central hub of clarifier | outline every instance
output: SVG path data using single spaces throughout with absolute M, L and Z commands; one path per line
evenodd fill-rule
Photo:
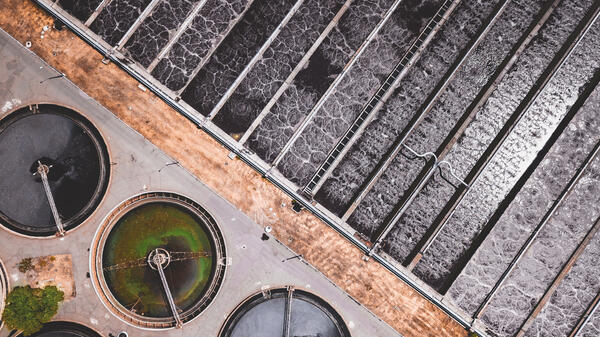
M 171 259 L 170 254 L 166 249 L 160 248 L 151 251 L 148 256 L 147 261 L 148 265 L 153 269 L 156 270 L 159 268 L 165 269 L 169 264 Z
M 95 285 L 108 308 L 126 322 L 147 328 L 172 328 L 188 322 L 205 309 L 215 296 L 224 277 L 225 267 L 222 262 L 225 257 L 224 242 L 214 218 L 198 204 L 184 197 L 170 193 L 148 193 L 129 200 L 115 210 L 99 230 L 94 241 L 92 262 Z

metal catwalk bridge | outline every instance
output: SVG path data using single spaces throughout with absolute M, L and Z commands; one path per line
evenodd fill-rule
M 39 174 L 41 178 L 43 184 L 44 190 L 46 195 L 58 230 L 57 235 L 60 236 L 65 236 L 65 231 L 61 220 L 49 185 L 48 176 L 49 170 L 52 166 L 48 166 L 43 164 L 38 160 L 38 165 L 37 172 L 33 174 Z

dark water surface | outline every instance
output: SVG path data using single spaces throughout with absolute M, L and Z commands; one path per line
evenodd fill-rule
M 227 324 L 221 337 L 276 337 L 283 336 L 285 310 L 288 293 L 285 289 L 271 290 L 271 299 L 266 299 L 260 294 L 255 296 L 242 305 Z M 290 305 L 291 316 L 290 321 L 290 336 L 296 336 L 343 337 L 349 334 L 340 317 L 328 304 L 311 294 L 297 290 L 292 293 Z
M 94 135 L 73 116 L 62 114 L 63 108 L 51 106 L 40 106 L 40 113 L 32 114 L 28 108 L 21 109 L 3 120 L 0 124 L 0 208 L 3 223 L 13 227 L 17 230 L 37 232 L 55 231 L 55 222 L 39 175 L 33 175 L 37 170 L 38 160 L 47 165 L 52 165 L 48 174 L 50 186 L 59 214 L 66 227 L 70 226 L 69 221 L 86 216 L 80 212 L 92 212 L 93 204 L 102 196 L 95 193 L 106 177 L 106 170 L 102 166 L 105 159 Z

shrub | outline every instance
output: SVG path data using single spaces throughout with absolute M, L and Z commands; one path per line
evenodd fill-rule
M 34 266 L 32 262 L 32 258 L 23 258 L 18 264 L 18 270 L 23 273 L 25 273 L 30 270 L 34 270 Z
M 64 300 L 64 293 L 55 286 L 47 286 L 43 288 L 32 288 L 28 286 L 23 287 L 19 286 L 14 288 L 8 295 L 6 299 L 6 306 L 2 315 L 2 319 L 9 329 L 16 329 L 22 331 L 26 337 L 40 330 L 45 322 L 49 322 L 56 314 L 58 310 L 58 304 Z
M 44 258 L 40 259 L 39 258 L 38 265 L 40 268 L 44 268 L 48 265 L 48 261 Z

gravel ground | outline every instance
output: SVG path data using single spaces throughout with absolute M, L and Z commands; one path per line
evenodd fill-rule
M 595 25 L 557 75 L 547 86 L 505 141 L 487 167 L 474 183 L 440 234 L 414 270 L 415 274 L 435 288 L 439 288 L 443 283 L 476 236 L 503 199 L 532 161 L 571 106 L 576 100 L 580 91 L 592 76 L 596 68 L 600 66 L 600 49 L 596 48 L 599 42 L 599 25 Z M 553 43 L 560 41 L 562 36 L 566 37 L 591 6 L 592 0 L 586 1 L 563 1 L 560 7 L 556 9 L 557 20 L 548 23 L 561 26 L 555 34 L 551 35 L 542 33 L 542 39 L 552 39 Z M 507 99 L 497 106 L 491 101 L 483 110 L 491 109 L 493 118 L 489 119 L 490 112 L 480 114 L 465 133 L 469 134 L 473 130 L 491 129 L 492 121 L 497 122 L 509 116 L 514 110 L 511 102 Z M 540 66 L 544 55 L 539 51 L 527 66 L 528 71 L 516 65 L 523 77 L 531 75 L 534 71 L 530 66 Z M 448 156 L 450 161 L 457 164 L 459 172 L 463 173 L 462 166 L 469 162 L 468 158 Z M 524 78 L 521 82 L 513 84 L 511 99 L 518 97 L 520 88 L 529 81 Z M 479 140 L 488 138 L 480 131 Z M 553 50 L 550 44 L 543 51 Z M 564 16 L 565 10 L 570 15 Z M 522 56 L 519 61 L 525 60 Z
M 103 0 L 59 0 L 58 3 L 63 9 L 76 18 L 83 22 L 85 22 L 91 15 L 102 1 Z
M 98 35 L 111 46 L 116 46 L 121 38 L 124 36 L 127 31 L 150 3 L 152 0 L 113 0 L 102 10 L 98 16 L 90 26 L 91 30 Z
M 242 13 L 251 2 L 247 0 L 238 0 L 234 1 L 222 0 L 208 0 L 171 49 L 152 71 L 152 76 L 170 89 L 176 91 L 184 87 L 194 72 L 209 56 L 210 51 L 218 45 L 225 37 L 229 28 L 239 19 Z
M 198 0 L 171 0 L 161 2 L 142 23 L 125 45 L 125 48 L 131 57 L 142 65 L 147 68 L 153 60 L 176 32 L 178 27 L 183 23 L 191 10 Z
M 182 94 L 182 99 L 203 115 L 208 115 L 212 109 L 264 43 L 287 14 L 296 1 L 292 0 L 256 0 L 215 51 L 210 59 L 192 80 Z
M 432 1 L 405 1 L 396 10 L 390 19 L 345 76 L 316 114 L 313 120 L 283 158 L 277 168 L 290 180 L 300 185 L 306 184 L 318 167 L 325 159 L 330 150 L 350 126 L 369 99 L 373 95 L 396 65 L 424 27 L 437 11 L 443 1 L 439 0 Z
M 351 199 L 366 181 L 369 175 L 383 158 L 409 120 L 433 90 L 436 84 L 443 76 L 445 71 L 450 68 L 462 49 L 467 46 L 470 40 L 481 26 L 482 22 L 491 11 L 497 1 L 481 3 L 474 1 L 464 1 L 460 4 L 425 50 L 419 59 L 408 72 L 395 91 L 365 130 L 361 137 L 352 147 L 314 198 L 339 216 L 346 210 Z M 370 232 L 390 212 L 391 208 L 399 199 L 402 189 L 395 185 L 387 194 L 380 191 L 370 193 L 371 204 L 364 209 L 371 219 L 364 229 L 359 220 L 355 219 L 353 223 L 359 231 Z M 402 181 L 394 181 L 395 184 L 406 184 Z M 382 208 L 378 206 L 389 204 Z M 377 216 L 371 212 L 378 212 Z
M 461 69 L 435 104 L 428 117 L 417 129 L 415 136 L 408 139 L 410 146 L 424 152 L 426 148 L 431 151 L 441 146 L 445 137 L 478 94 L 481 89 L 487 84 L 502 62 L 509 54 L 512 49 L 534 20 L 542 7 L 544 1 L 529 2 L 524 6 L 517 2 L 511 2 L 495 24 Z M 449 199 L 455 191 L 455 187 L 440 179 L 434 179 L 427 183 L 423 191 L 416 198 L 414 202 L 400 219 L 385 241 L 384 250 L 398 261 L 405 261 L 421 240 Z M 394 178 L 412 181 L 414 176 L 405 176 L 402 168 L 408 172 L 418 172 L 422 162 L 407 162 L 404 158 L 402 163 L 389 170 L 395 173 Z M 447 166 L 443 166 L 444 172 L 448 176 Z M 452 179 L 455 186 L 460 183 Z M 450 161 L 454 167 L 459 164 Z
M 305 68 L 295 78 L 248 140 L 247 146 L 267 162 L 272 162 L 292 135 L 294 131 L 345 66 L 369 34 L 381 20 L 387 9 L 393 4 L 394 0 L 355 0 L 340 19 L 337 25 L 330 33 L 309 60 Z
M 565 187 L 600 138 L 600 121 L 597 117 L 597 112 L 600 107 L 600 88 L 597 88 L 571 122 L 569 126 L 546 155 L 536 170 L 527 181 L 500 218 L 494 228 L 482 244 L 449 290 L 448 297 L 468 313 L 473 314 L 479 305 L 510 263 L 531 232 L 541 220 Z
M 247 130 L 254 120 L 280 87 L 288 76 L 328 25 L 346 0 L 307 0 L 301 6 L 298 11 L 285 26 L 270 46 L 241 83 L 213 120 L 220 128 L 230 134 L 241 133 Z

